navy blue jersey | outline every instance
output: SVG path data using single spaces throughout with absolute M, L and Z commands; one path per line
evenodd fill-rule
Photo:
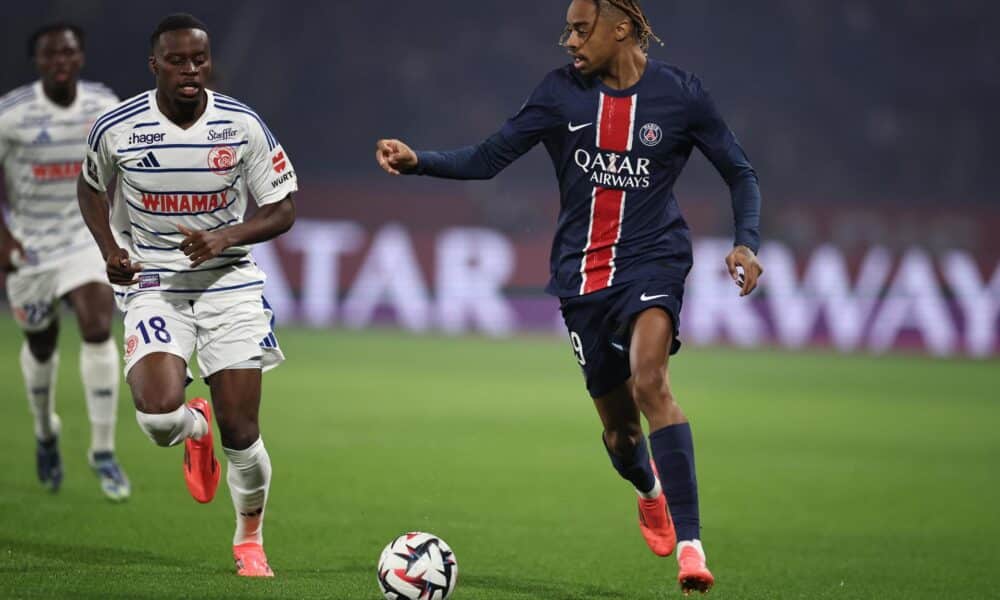
M 637 84 L 625 90 L 614 90 L 595 78 L 585 78 L 569 64 L 548 74 L 516 115 L 506 122 L 500 131 L 478 145 L 450 152 L 418 152 L 417 174 L 458 179 L 488 179 L 540 142 L 546 146 L 560 182 L 561 211 L 551 253 L 551 279 L 546 291 L 563 298 L 592 293 L 617 284 L 658 275 L 666 271 L 686 273 L 692 263 L 691 236 L 672 189 L 695 145 L 713 163 L 730 187 L 735 224 L 735 244 L 759 250 L 759 218 L 761 199 L 756 173 L 699 79 L 665 63 L 651 59 Z

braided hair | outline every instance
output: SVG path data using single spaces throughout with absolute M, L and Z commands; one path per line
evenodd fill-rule
M 600 10 L 605 3 L 623 12 L 632 22 L 636 32 L 640 47 L 644 52 L 648 50 L 651 40 L 655 41 L 662 46 L 663 42 L 654 32 L 640 4 L 639 0 L 595 0 L 598 7 L 598 16 L 600 16 Z

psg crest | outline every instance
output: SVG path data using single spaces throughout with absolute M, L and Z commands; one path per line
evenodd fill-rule
M 651 147 L 658 145 L 662 139 L 663 135 L 661 127 L 654 123 L 646 123 L 641 129 L 639 135 L 641 142 L 645 145 Z

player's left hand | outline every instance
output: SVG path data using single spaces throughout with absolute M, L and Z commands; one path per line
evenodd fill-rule
M 741 288 L 740 297 L 747 296 L 755 290 L 759 279 L 763 272 L 763 268 L 754 252 L 745 246 L 740 245 L 735 247 L 725 260 L 728 270 L 736 285 Z
M 178 225 L 178 230 L 186 236 L 181 242 L 179 248 L 190 258 L 192 268 L 196 268 L 205 262 L 222 254 L 224 250 L 232 245 L 225 232 L 225 228 L 214 231 L 193 231 Z

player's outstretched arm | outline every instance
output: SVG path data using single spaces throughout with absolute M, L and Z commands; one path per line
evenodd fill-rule
M 109 221 L 110 213 L 108 195 L 95 189 L 81 175 L 78 179 L 77 188 L 78 203 L 85 223 L 93 236 L 105 260 L 110 283 L 123 286 L 133 285 L 138 282 L 135 274 L 142 270 L 141 264 L 132 262 L 127 251 L 119 246 L 112 233 Z
M 378 140 L 376 150 L 376 158 L 382 168 L 394 175 L 407 174 L 426 175 L 440 178 L 462 180 L 480 180 L 491 179 L 528 150 L 534 142 L 517 147 L 498 132 L 477 145 L 450 151 L 414 151 L 400 140 L 392 139 Z
M 180 249 L 190 258 L 192 268 L 196 268 L 205 262 L 222 254 L 227 248 L 264 242 L 279 236 L 291 229 L 295 220 L 295 209 L 292 195 L 288 194 L 283 200 L 261 206 L 252 217 L 243 223 L 213 231 L 194 231 L 179 225 L 178 230 L 186 236 L 180 244 Z

